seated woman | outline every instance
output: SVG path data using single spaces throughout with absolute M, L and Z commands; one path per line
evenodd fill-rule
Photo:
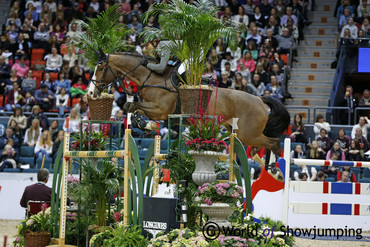
M 338 157 L 338 160 L 344 160 L 342 161 L 346 160 L 345 157 L 345 153 L 341 150 L 340 145 L 338 142 L 335 142 L 332 148 L 328 151 L 326 156 L 326 160 L 329 160 L 331 156 L 332 153 L 336 153 Z
M 342 178 L 342 176 L 344 172 L 348 172 L 348 180 L 351 182 L 357 182 L 356 177 L 354 172 L 352 171 L 351 170 L 349 166 L 345 166 L 341 168 L 339 172 L 338 170 L 337 176 L 337 180 L 340 181 Z
M 46 67 L 45 71 L 48 72 L 59 72 L 59 71 L 63 64 L 63 60 L 62 56 L 58 54 L 57 48 L 53 47 L 51 50 L 51 54 L 49 54 L 49 55 L 46 62 Z
M 295 180 L 300 181 L 306 181 L 306 180 L 302 180 L 302 178 L 300 178 L 300 175 L 304 173 L 304 174 L 308 175 L 307 176 L 307 181 L 315 181 L 316 179 L 317 172 L 316 168 L 312 166 L 313 167 L 308 167 L 305 165 L 300 165 L 299 169 L 298 170 L 294 172 L 294 176 Z
M 61 93 L 56 96 L 56 106 L 59 110 L 59 117 L 62 118 L 63 118 L 65 111 L 68 106 L 69 96 L 66 92 L 66 90 L 65 88 L 61 88 L 60 92 Z
M 28 146 L 34 147 L 39 140 L 41 136 L 42 130 L 40 126 L 40 123 L 38 119 L 34 119 L 33 118 L 31 127 L 26 130 L 24 138 L 24 144 L 26 144 Z
M 356 139 L 355 139 L 351 141 L 351 145 L 347 155 L 347 160 L 350 161 L 360 161 L 364 160 L 364 153 L 362 148 L 361 147 L 360 142 Z
M 64 121 L 63 128 L 64 131 L 68 131 L 71 133 L 77 132 L 81 129 L 79 129 L 80 125 L 80 116 L 77 108 L 73 108 L 70 113 L 69 118 L 69 129 L 67 130 L 66 125 L 66 121 Z
M 48 130 L 44 130 L 40 139 L 37 143 L 34 151 L 37 159 L 42 159 L 45 154 L 46 159 L 47 158 L 51 158 L 50 157 L 52 153 L 52 149 L 53 143 L 51 139 L 51 135 L 49 131 Z
M 323 149 L 326 154 L 330 149 L 331 147 L 331 141 L 329 137 L 327 137 L 327 133 L 325 129 L 321 129 L 320 131 L 320 135 L 316 140 L 318 141 L 319 147 Z
M 15 150 L 12 145 L 13 145 L 13 141 L 12 139 L 8 139 L 7 143 L 5 146 L 0 159 L 1 163 L 0 164 L 0 172 L 1 172 L 6 168 L 13 168 L 13 169 L 17 168 L 17 154 Z
M 61 89 L 64 88 L 66 89 L 66 93 L 69 93 L 70 87 L 71 89 L 71 84 L 70 80 L 65 77 L 65 72 L 61 71 L 58 74 L 58 79 L 55 81 L 54 86 L 55 92 L 56 94 L 60 94 L 61 93 Z
M 301 159 L 305 158 L 305 154 L 304 153 L 301 145 L 296 145 L 294 149 L 294 150 L 291 151 L 291 158 Z
M 64 132 L 65 131 L 61 130 L 57 133 L 57 137 L 55 141 L 53 142 L 52 153 L 53 162 L 55 162 L 55 161 L 59 147 L 64 138 Z
M 326 123 L 324 117 L 322 114 L 318 114 L 316 117 L 316 121 L 313 128 L 315 135 L 315 139 L 317 139 L 320 135 L 320 133 L 321 129 L 325 129 L 328 134 L 331 130 L 330 125 L 327 121 Z
M 347 153 L 348 150 L 350 146 L 350 137 L 345 135 L 345 131 L 344 128 L 340 128 L 338 132 L 338 136 L 334 139 L 334 142 L 338 142 L 339 143 L 341 148 L 343 152 Z
M 53 120 L 49 128 L 49 131 L 52 137 L 52 138 L 53 143 L 56 138 L 59 130 L 59 126 L 58 126 L 59 124 L 57 120 Z
M 320 159 L 324 160 L 325 158 L 325 153 L 323 149 L 319 147 L 318 142 L 314 140 L 308 147 L 307 151 L 306 156 L 308 159 Z
M 293 123 L 290 124 L 289 128 L 291 132 L 290 137 L 293 142 L 301 142 L 306 144 L 308 143 L 307 138 L 305 134 L 305 127 L 302 121 L 302 116 L 299 114 L 295 114 L 294 118 Z
M 55 84 L 52 79 L 51 80 L 50 74 L 51 73 L 47 72 L 45 74 L 45 79 L 41 81 L 40 85 L 41 85 L 45 84 L 49 90 L 51 90 L 54 94 L 55 92 Z

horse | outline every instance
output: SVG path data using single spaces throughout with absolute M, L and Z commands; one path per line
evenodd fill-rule
M 233 118 L 238 118 L 238 128 L 235 132 L 242 143 L 246 146 L 257 146 L 264 147 L 272 151 L 275 155 L 279 155 L 280 151 L 280 137 L 288 127 L 290 122 L 290 115 L 282 103 L 275 99 L 270 97 L 257 97 L 246 92 L 230 89 L 218 88 L 217 97 L 215 91 L 211 96 L 209 104 L 209 108 L 216 105 L 214 114 L 218 116 L 223 115 L 226 120 L 227 127 L 231 127 Z M 106 84 L 119 78 L 126 77 L 137 84 L 141 101 L 131 103 L 127 111 L 132 112 L 138 111 L 141 114 L 155 121 L 168 119 L 168 115 L 175 112 L 178 95 L 177 88 L 170 82 L 170 78 L 173 68 L 169 66 L 163 76 L 153 72 L 142 65 L 143 58 L 148 59 L 142 55 L 130 53 L 110 54 L 105 54 L 100 51 L 100 58 L 92 78 L 96 85 L 102 83 Z M 155 62 L 152 58 L 149 62 Z M 267 111 L 269 106 L 270 112 Z

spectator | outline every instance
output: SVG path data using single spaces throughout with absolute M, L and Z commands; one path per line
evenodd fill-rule
M 202 78 L 209 78 L 212 85 L 217 85 L 218 81 L 217 74 L 216 70 L 214 69 L 211 62 L 209 61 L 206 62 L 205 71 L 203 73 Z
M 352 38 L 357 38 L 358 34 L 358 29 L 354 22 L 354 21 L 353 17 L 349 17 L 351 18 L 348 18 L 348 24 L 344 26 L 343 27 L 341 32 L 341 36 L 343 39 L 344 35 L 344 31 L 345 29 L 349 29 L 350 33 Z
M 41 85 L 40 89 L 36 91 L 35 96 L 36 101 L 37 103 L 41 108 L 44 112 L 47 112 L 52 108 L 53 104 L 53 100 L 55 100 L 55 96 L 54 94 L 51 90 L 50 91 L 44 83 L 43 85 Z
M 241 61 L 245 64 L 245 68 L 249 70 L 251 74 L 252 73 L 255 71 L 255 64 L 256 66 L 254 59 L 252 57 L 251 53 L 248 51 L 244 51 L 243 54 L 243 58 L 241 58 L 239 62 Z M 238 67 L 237 69 L 239 69 Z
M 251 82 L 251 74 L 249 70 L 245 67 L 245 63 L 243 61 L 239 61 L 239 65 L 237 71 L 238 74 L 239 72 L 242 76 L 244 78 L 249 82 Z
M 137 34 L 140 34 L 141 33 L 143 29 L 143 25 L 141 24 L 137 15 L 133 15 L 132 18 L 132 19 L 131 23 L 127 25 L 127 28 L 130 29 L 133 27 L 136 31 Z
M 283 99 L 282 93 L 282 89 L 281 88 L 277 82 L 276 76 L 272 75 L 270 78 L 270 80 L 271 82 L 266 85 L 266 90 L 269 90 L 271 92 L 271 96 L 276 99 L 280 101 Z
M 13 168 L 13 169 L 17 168 L 17 152 L 12 146 L 12 139 L 9 139 L 6 145 L 5 146 L 0 159 L 1 163 L 0 164 L 0 172 L 1 172 L 6 168 Z
M 350 1 L 348 0 L 343 0 L 341 6 L 339 6 L 337 11 L 336 16 L 339 17 L 344 14 L 345 14 L 345 11 L 348 10 L 350 12 L 351 16 L 354 16 L 354 10 L 352 6 L 350 5 Z
M 51 55 L 53 47 L 54 48 L 56 48 L 59 53 L 61 46 L 58 41 L 58 39 L 56 35 L 50 35 L 50 37 L 48 41 L 48 47 L 46 47 L 45 53 L 48 54 L 45 58 L 46 59 Z M 72 50 L 71 48 L 70 50 Z
M 290 124 L 290 128 L 291 132 L 290 137 L 293 142 L 299 142 L 307 144 L 308 143 L 307 139 L 305 135 L 305 127 L 302 120 L 302 116 L 299 114 L 295 114 L 294 118 L 293 123 Z
M 7 127 L 5 131 L 5 135 L 0 138 L 0 149 L 4 149 L 5 145 L 7 144 L 9 139 L 12 139 L 13 141 L 13 145 L 12 145 L 17 151 L 20 146 L 20 144 L 18 138 L 14 135 L 13 131 L 10 126 L 8 127 Z
M 248 159 L 248 163 L 251 164 L 257 164 L 259 163 L 254 160 L 254 156 L 257 154 L 261 159 L 264 159 L 266 150 L 262 147 L 252 146 L 248 146 L 246 150 L 246 152 Z M 255 174 L 256 176 L 256 173 Z M 257 177 L 258 179 L 258 176 Z
M 31 127 L 30 127 L 26 130 L 25 135 L 24 142 L 22 142 L 28 146 L 33 147 L 34 147 L 41 137 L 42 129 L 40 126 L 40 121 L 37 119 L 33 119 Z
M 20 59 L 20 61 L 16 63 L 12 66 L 12 69 L 15 69 L 17 73 L 17 77 L 22 79 L 23 78 L 27 77 L 27 73 L 29 69 L 29 68 L 26 64 L 26 58 L 25 56 L 21 56 Z
M 346 156 L 344 152 L 341 150 L 340 145 L 338 142 L 335 142 L 332 148 L 328 151 L 326 156 L 326 160 L 330 160 L 331 154 L 335 152 L 337 155 L 338 159 L 343 160 L 341 161 L 345 161 L 346 160 Z
M 64 138 L 64 132 L 63 130 L 59 130 L 57 133 L 57 137 L 53 143 L 52 151 L 52 155 L 53 161 L 54 163 L 55 161 L 59 147 Z
M 359 104 L 360 107 L 370 107 L 370 91 L 367 89 L 365 89 L 363 93 L 363 97 L 360 99 Z M 370 110 L 363 110 L 361 115 L 368 116 L 369 116 Z
M 351 145 L 347 155 L 347 160 L 350 161 L 360 161 L 364 160 L 364 153 L 358 140 L 356 139 L 355 139 L 351 141 Z
M 294 37 L 290 35 L 288 27 L 283 29 L 283 34 L 281 35 L 277 35 L 276 38 L 278 42 L 277 52 L 280 54 L 286 54 L 290 52 L 290 49 L 291 47 L 294 52 L 297 49 L 296 44 L 294 40 Z
M 21 144 L 23 139 L 24 130 L 23 130 L 19 127 L 17 122 L 13 119 L 13 121 L 12 119 L 8 125 L 9 126 L 10 126 L 13 132 L 14 136 L 16 136 Z
M 16 107 L 14 110 L 14 112 L 10 117 L 8 123 L 9 126 L 12 120 L 14 120 L 17 124 L 20 129 L 24 131 L 26 129 L 27 125 L 27 120 L 25 115 L 23 115 L 22 109 L 20 107 Z
M 44 78 L 45 76 L 44 80 L 41 81 L 41 85 L 46 85 L 48 89 L 49 90 L 53 92 L 54 94 L 55 90 L 55 85 L 50 77 L 50 73 L 49 72 L 45 72 Z
M 221 79 L 218 85 L 221 88 L 231 88 L 232 84 L 232 82 L 230 78 L 229 79 L 229 75 L 228 72 L 225 71 L 221 73 Z
M 56 106 L 59 110 L 59 117 L 62 118 L 63 118 L 67 105 L 68 107 L 69 96 L 70 95 L 66 94 L 66 90 L 65 88 L 61 88 L 61 93 L 56 96 Z
M 346 87 L 346 92 L 342 101 L 341 105 L 349 108 L 350 110 L 350 111 L 352 122 L 357 121 L 352 119 L 354 119 L 354 111 L 355 109 L 358 105 L 359 101 L 357 97 L 353 95 L 353 90 L 352 86 L 348 85 Z M 341 116 L 342 124 L 350 124 L 352 123 L 348 123 L 348 112 L 347 110 L 343 110 L 346 112 L 342 112 Z
M 22 90 L 25 94 L 25 92 L 29 92 L 33 95 L 35 93 L 36 89 L 36 81 L 34 77 L 32 75 L 32 70 L 29 70 L 27 74 L 27 77 L 22 80 L 22 85 L 21 83 Z
M 11 66 L 7 63 L 4 61 L 6 60 L 4 56 L 0 56 L 0 76 L 1 88 L 4 88 L 5 86 L 4 80 L 9 79 L 10 77 Z M 1 93 L 3 93 L 2 91 Z
M 24 35 L 23 33 L 19 33 L 17 42 L 14 43 L 12 49 L 12 51 L 14 59 L 17 59 L 22 56 L 29 57 L 30 57 L 30 54 L 28 42 L 24 40 Z
M 77 55 L 74 53 L 72 49 L 69 49 L 67 55 L 66 53 L 63 57 L 63 61 L 67 61 L 68 62 L 70 67 L 73 67 L 76 63 L 78 59 Z
M 347 152 L 350 146 L 350 137 L 349 137 L 345 135 L 345 131 L 342 127 L 338 132 L 338 136 L 334 139 L 334 142 L 338 142 L 340 145 L 341 149 L 344 153 L 348 153 Z
M 264 34 L 268 35 L 267 34 L 268 30 L 271 30 L 272 35 L 278 35 L 280 32 L 280 26 L 275 17 L 271 15 L 269 18 L 269 20 L 264 30 Z
M 113 136 L 116 137 L 122 137 L 124 134 L 124 115 L 123 110 L 118 110 L 116 113 L 115 118 L 114 116 L 114 121 L 118 121 L 122 123 L 120 124 L 114 124 L 113 127 Z M 119 134 L 119 131 L 119 125 L 121 125 L 121 130 Z
M 22 23 L 20 22 L 22 22 L 20 18 L 18 16 L 16 12 L 10 12 L 9 14 L 9 18 L 7 20 L 5 24 L 5 29 L 6 29 L 10 26 L 15 24 L 18 30 L 19 29 L 20 29 Z
M 224 43 L 222 38 L 218 38 L 217 40 L 216 47 L 216 51 L 219 56 L 223 57 L 227 54 L 225 54 L 226 50 L 226 47 Z M 231 51 L 230 53 L 230 57 L 232 57 Z
M 216 50 L 217 49 L 213 48 L 212 47 L 207 60 L 210 61 L 213 66 L 214 69 L 219 72 L 221 71 L 221 59 L 219 55 L 218 55 Z
M 49 55 L 47 60 L 46 63 L 46 72 L 59 72 L 59 71 L 63 64 L 63 59 L 61 55 L 57 54 L 57 50 L 55 47 L 51 49 L 52 53 L 52 54 Z
M 256 47 L 256 43 L 251 40 L 250 39 L 247 43 L 246 48 L 244 51 L 249 51 L 251 54 L 252 57 L 256 62 L 258 58 L 258 49 Z
M 51 138 L 53 142 L 56 138 L 59 130 L 59 125 L 58 120 L 53 120 L 50 127 L 49 126 L 49 130 L 51 137 Z
M 325 129 L 328 134 L 331 130 L 330 125 L 327 121 L 326 123 L 324 117 L 322 114 L 318 114 L 316 117 L 316 121 L 315 121 L 313 130 L 314 130 L 315 135 L 315 139 L 317 139 L 320 135 L 320 133 L 321 129 Z
M 298 21 L 297 16 L 296 17 L 293 13 L 293 11 L 292 7 L 287 7 L 286 9 L 286 13 L 285 15 L 281 17 L 280 25 L 282 26 L 286 25 L 289 18 L 291 18 L 293 21 L 294 25 L 298 25 Z
M 49 127 L 49 125 L 47 117 L 42 113 L 41 114 L 41 109 L 39 105 L 34 105 L 32 109 L 32 114 L 28 117 L 27 126 L 28 127 L 30 127 L 33 120 L 33 119 L 37 119 L 40 121 L 40 125 L 42 129 L 43 130 L 47 130 Z
M 254 9 L 254 14 L 251 16 L 250 23 L 252 22 L 256 25 L 251 31 L 253 35 L 257 35 L 257 30 L 260 29 L 262 31 L 264 29 L 265 25 L 265 19 L 262 14 L 259 6 L 255 6 Z M 258 46 L 260 44 L 256 42 Z M 247 36 L 247 40 L 248 42 L 248 38 Z M 255 27 L 255 31 L 254 29 Z
M 298 170 L 294 172 L 294 176 L 295 180 L 300 181 L 306 181 L 306 180 L 301 180 L 303 179 L 298 177 L 303 173 L 307 175 L 307 182 L 308 181 L 316 181 L 317 171 L 315 167 L 308 167 L 305 165 L 300 165 L 299 169 Z
M 222 59 L 221 64 L 221 72 L 224 72 L 225 70 L 225 64 L 226 62 L 230 63 L 230 68 L 234 73 L 237 69 L 237 60 L 233 57 L 231 56 L 231 52 L 226 52 L 225 55 L 225 59 Z
M 238 14 L 233 16 L 232 18 L 234 22 L 244 25 L 246 27 L 248 27 L 249 23 L 249 18 L 245 13 L 245 9 L 241 6 L 239 6 L 238 9 Z
M 341 182 L 350 182 L 349 176 L 350 178 L 350 176 L 348 171 L 343 171 L 341 175 L 341 180 L 338 181 Z
M 288 18 L 287 23 L 287 24 L 282 26 L 282 29 L 280 29 L 279 34 L 282 35 L 283 35 L 283 31 L 285 27 L 286 28 L 289 30 L 289 35 L 293 37 L 296 43 L 298 41 L 299 37 L 300 36 L 298 27 L 294 23 L 292 18 Z
M 362 0 L 361 3 L 360 5 L 359 3 L 357 10 L 357 14 L 359 18 L 364 18 L 369 17 L 370 13 L 370 7 L 367 3 L 367 0 Z
M 80 116 L 77 108 L 72 108 L 69 117 L 69 127 L 67 130 L 67 120 L 65 120 L 63 125 L 63 129 L 65 132 L 74 133 L 79 131 L 80 129 Z
M 308 147 L 306 157 L 309 159 L 319 159 L 324 160 L 325 158 L 325 151 L 321 148 L 320 148 L 318 143 L 315 139 Z
M 331 140 L 327 135 L 327 133 L 325 129 L 321 129 L 320 131 L 320 135 L 316 140 L 318 141 L 319 147 L 321 147 L 324 151 L 326 153 L 330 150 L 331 146 Z
M 326 180 L 326 175 L 323 171 L 319 171 L 317 174 L 317 181 L 321 181 L 322 182 Z
M 286 12 L 286 7 L 283 2 L 283 0 L 277 0 L 277 4 L 272 8 L 275 9 L 276 13 L 276 14 L 279 18 L 283 17 L 283 16 Z
M 87 92 L 87 88 L 85 84 L 83 84 L 83 80 L 82 77 L 78 77 L 77 82 L 74 84 L 70 90 L 71 97 L 74 97 L 86 94 Z
M 363 135 L 362 133 L 362 129 L 361 128 L 357 128 L 356 130 L 356 134 L 354 139 L 357 139 L 359 142 L 364 152 L 367 152 L 369 149 L 369 144 L 367 140 Z
M 13 83 L 18 83 L 18 85 L 21 85 L 22 79 L 21 79 L 17 77 L 17 73 L 16 69 L 11 69 L 10 76 L 10 78 L 5 80 L 4 83 L 5 81 L 5 89 L 4 87 L 5 93 L 6 93 L 11 90 L 13 89 Z
M 80 102 L 73 107 L 76 108 L 77 108 L 79 113 L 80 113 L 81 116 L 85 116 L 87 114 L 88 106 L 87 95 L 85 94 L 86 95 L 81 95 L 80 98 Z
M 48 47 L 48 43 L 50 35 L 47 29 L 46 28 L 45 23 L 41 22 L 39 25 L 38 29 L 34 34 L 34 39 L 33 48 L 41 48 Z
M 36 184 L 29 186 L 26 187 L 24 192 L 20 201 L 20 205 L 25 208 L 27 207 L 28 201 L 32 200 L 33 201 L 47 201 L 47 202 L 51 201 L 51 188 L 46 185 L 48 181 L 49 177 L 49 172 L 46 168 L 42 168 L 38 171 L 37 175 L 37 179 L 38 181 Z
M 305 154 L 304 153 L 301 145 L 296 145 L 294 149 L 293 151 L 292 149 L 290 156 L 291 154 L 291 158 L 297 159 L 301 159 L 305 158 Z
M 22 107 L 22 110 L 25 112 L 30 112 L 33 106 L 35 105 L 36 101 L 34 97 L 32 96 L 31 91 L 30 93 L 29 91 L 25 93 L 24 104 Z
M 55 81 L 54 85 L 56 94 L 60 94 L 61 93 L 61 89 L 63 88 L 66 90 L 66 94 L 67 92 L 68 94 L 71 87 L 71 83 L 70 80 L 65 77 L 65 73 L 64 71 L 60 71 L 58 74 L 58 80 Z
M 252 82 L 251 83 L 257 90 L 258 96 L 262 96 L 264 94 L 265 86 L 264 81 L 263 83 L 260 79 L 260 75 L 257 73 L 256 72 L 253 76 Z
M 260 75 L 260 81 L 264 83 L 266 85 L 270 82 L 268 73 L 264 70 L 263 64 L 260 62 L 258 62 L 256 66 L 256 68 L 254 72 L 256 75 L 256 73 Z
M 226 62 L 225 65 L 225 72 L 228 72 L 229 76 L 229 79 L 233 80 L 235 77 L 236 72 L 235 74 L 235 72 L 231 70 L 231 67 L 229 62 Z M 221 74 L 216 71 L 218 78 L 222 77 L 221 76 Z
M 45 154 L 46 159 L 47 158 L 50 158 L 52 151 L 53 142 L 52 142 L 50 133 L 48 130 L 44 130 L 39 140 L 36 144 L 35 149 L 34 151 L 37 159 L 42 159 Z
M 340 16 L 339 23 L 338 31 L 340 31 L 343 27 L 349 23 L 349 18 L 354 17 L 350 14 L 350 10 L 351 9 L 347 8 L 344 10 L 344 14 Z
M 268 19 L 269 18 L 272 7 L 269 3 L 269 0 L 265 0 L 261 1 L 261 2 L 259 6 L 261 11 L 261 13 L 264 19 Z
M 16 107 L 21 107 L 22 104 L 24 99 L 22 98 L 24 97 L 23 93 L 19 87 L 19 83 L 15 82 L 13 84 L 13 89 L 9 91 L 8 90 L 6 103 L 5 107 L 7 111 L 11 111 L 15 110 Z
M 359 123 L 353 126 L 351 134 L 351 138 L 354 139 L 356 138 L 356 132 L 359 127 L 362 131 L 362 136 L 365 138 L 367 138 L 368 130 L 370 127 L 370 121 L 366 116 L 365 118 L 364 116 L 359 118 Z
M 258 29 L 255 25 L 254 28 L 253 26 L 250 33 L 246 38 L 246 42 L 245 44 L 247 45 L 249 41 L 253 41 L 256 45 L 257 46 L 259 47 L 261 43 L 262 39 L 261 35 L 258 33 Z M 259 9 L 259 8 L 257 5 L 255 9 Z
M 128 15 L 128 21 L 129 23 L 133 22 L 134 18 L 135 15 L 138 20 L 141 20 L 142 13 L 141 12 L 139 9 L 139 3 L 135 3 L 133 6 L 133 8 L 129 14 Z

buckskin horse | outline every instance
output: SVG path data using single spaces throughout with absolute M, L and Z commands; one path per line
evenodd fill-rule
M 278 155 L 280 151 L 280 137 L 287 128 L 290 122 L 290 116 L 283 104 L 274 98 L 268 97 L 258 97 L 245 92 L 231 89 L 218 88 L 217 101 L 215 90 L 212 95 L 209 104 L 213 108 L 216 100 L 215 114 L 224 116 L 227 122 L 229 128 L 231 126 L 233 118 L 239 118 L 238 123 L 239 129 L 235 131 L 243 145 L 260 146 L 271 150 L 274 154 Z M 173 114 L 175 111 L 178 94 L 176 87 L 170 82 L 170 78 L 173 67 L 168 67 L 164 75 L 160 75 L 155 73 L 140 64 L 144 57 L 143 55 L 129 53 L 111 54 L 105 54 L 100 50 L 100 58 L 98 63 L 95 68 L 95 72 L 93 77 L 94 83 L 98 86 L 103 83 L 106 85 L 111 82 L 120 78 L 126 77 L 137 84 L 141 101 L 130 103 L 129 112 L 133 112 L 137 110 L 140 114 L 156 121 L 161 120 L 167 120 L 169 114 Z M 150 63 L 156 60 L 145 57 Z M 270 108 L 270 112 L 268 112 L 266 105 Z

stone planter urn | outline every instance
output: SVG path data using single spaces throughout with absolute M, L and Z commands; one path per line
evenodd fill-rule
M 231 225 L 229 221 L 228 222 L 228 217 L 231 216 L 234 211 L 233 207 L 226 203 L 213 203 L 212 205 L 204 204 L 200 204 L 199 206 L 202 210 L 203 213 L 209 217 L 208 223 L 209 222 L 213 222 L 217 224 L 220 228 L 221 231 L 223 226 L 224 227 L 230 227 Z
M 191 154 L 194 159 L 195 163 L 195 170 L 192 175 L 192 178 L 195 183 L 199 186 L 205 183 L 211 183 L 216 180 L 217 175 L 214 170 L 214 167 L 216 162 L 222 153 L 213 151 L 203 151 L 201 152 L 197 151 L 191 150 L 190 149 L 189 154 Z

